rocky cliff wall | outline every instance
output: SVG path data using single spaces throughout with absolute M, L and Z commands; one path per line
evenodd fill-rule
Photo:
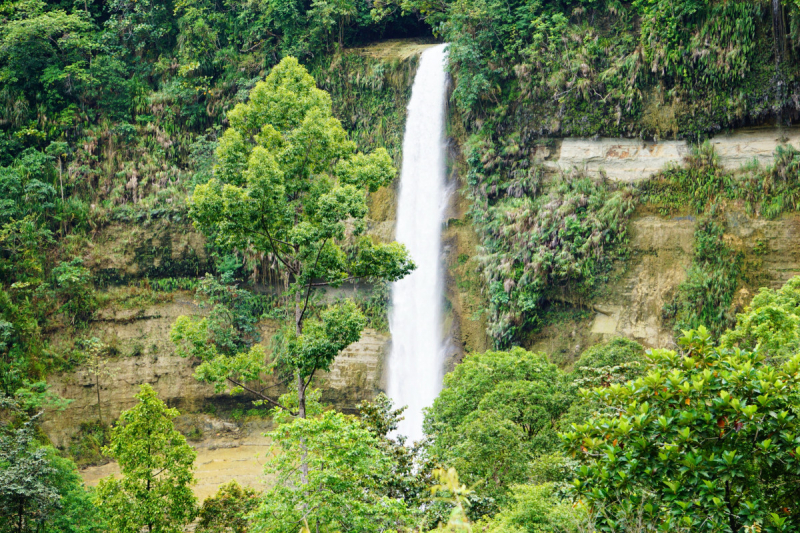
M 248 395 L 232 396 L 215 393 L 212 386 L 198 381 L 192 376 L 199 361 L 177 356 L 169 336 L 170 329 L 178 316 L 200 313 L 189 292 L 175 293 L 172 301 L 138 308 L 102 311 L 87 333 L 88 337 L 97 337 L 107 345 L 119 347 L 118 356 L 105 359 L 100 373 L 100 408 L 98 412 L 96 374 L 86 365 L 71 372 L 50 376 L 48 382 L 53 392 L 72 401 L 65 410 L 48 414 L 41 426 L 56 446 L 66 446 L 79 429 L 81 423 L 97 420 L 100 413 L 107 422 L 116 419 L 121 412 L 135 404 L 135 396 L 141 384 L 149 383 L 167 404 L 189 414 L 209 410 L 252 409 Z M 329 372 L 320 376 L 319 385 L 323 392 L 323 400 L 343 410 L 354 410 L 358 402 L 371 399 L 382 386 L 383 363 L 389 339 L 387 334 L 367 329 L 363 333 L 360 341 L 350 346 L 338 356 Z M 267 343 L 274 332 L 274 325 L 266 322 L 262 324 L 262 341 Z M 286 390 L 277 380 L 269 384 L 275 392 Z
M 691 146 L 685 141 L 645 141 L 637 139 L 607 138 L 594 139 L 578 138 L 568 138 L 556 143 L 556 148 L 543 150 L 549 168 L 567 170 L 575 167 L 584 168 L 593 173 L 603 173 L 609 178 L 617 181 L 634 182 L 645 178 L 670 164 L 679 164 L 685 156 L 691 153 Z M 774 149 L 781 144 L 789 144 L 800 149 L 800 128 L 754 128 L 738 130 L 709 139 L 719 158 L 723 167 L 733 170 L 755 162 L 765 167 L 772 162 Z

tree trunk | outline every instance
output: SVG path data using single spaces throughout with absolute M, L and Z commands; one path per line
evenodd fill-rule
M 97 399 L 98 419 L 102 427 L 103 424 L 102 414 L 101 407 L 100 384 L 99 379 L 99 354 L 98 357 L 97 366 L 95 369 L 96 385 Z
M 298 412 L 300 418 L 306 418 L 306 410 L 305 393 L 304 378 L 298 371 L 297 375 L 298 385 Z M 295 317 L 296 335 L 298 336 L 302 335 L 302 309 L 301 305 L 302 303 L 301 296 L 298 292 L 295 296 Z
M 21 500 L 19 504 L 18 515 L 18 525 L 17 529 L 18 533 L 22 533 L 23 529 L 24 507 L 24 500 Z
M 306 402 L 304 378 L 298 370 L 297 374 L 298 402 L 298 416 L 304 420 L 306 417 Z M 302 454 L 301 469 L 301 481 L 304 486 L 308 483 L 308 469 L 307 450 L 304 439 L 301 439 L 301 445 L 303 450 Z M 300 293 L 295 295 L 295 317 L 296 333 L 299 337 L 302 333 L 302 322 L 301 317 L 302 313 Z

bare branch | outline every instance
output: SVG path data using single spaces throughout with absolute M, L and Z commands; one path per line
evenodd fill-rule
M 310 298 L 310 292 L 313 284 L 309 283 L 307 287 L 304 304 L 303 308 L 299 316 L 298 321 L 300 323 L 302 323 L 303 318 L 308 306 L 309 296 Z M 316 269 L 322 251 L 327 242 L 328 239 L 325 239 L 322 243 L 317 253 L 315 260 L 314 265 L 311 272 L 313 276 L 313 274 Z
M 293 416 L 297 416 L 297 413 L 286 407 L 279 402 L 253 389 L 248 387 L 242 383 L 229 377 L 226 379 L 236 386 L 241 388 L 251 393 L 273 405 L 282 409 L 288 412 Z

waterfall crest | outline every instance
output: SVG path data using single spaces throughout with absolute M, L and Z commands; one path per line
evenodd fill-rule
M 417 268 L 412 274 L 393 284 L 391 294 L 392 305 L 389 320 L 392 344 L 388 367 L 388 393 L 397 407 L 408 406 L 398 431 L 412 442 L 422 438 L 423 408 L 430 406 L 442 388 L 444 345 L 442 333 L 443 280 L 441 254 L 441 230 L 447 203 L 444 131 L 447 77 L 445 69 L 447 53 L 444 43 L 422 52 L 409 103 L 403 146 L 403 156 L 396 226 L 396 240 L 406 245 Z

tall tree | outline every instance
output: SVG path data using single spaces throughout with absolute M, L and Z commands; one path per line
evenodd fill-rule
M 37 444 L 34 438 L 36 417 L 25 422 L 19 429 L 4 432 L 0 437 L 0 516 L 4 517 L 0 524 L 0 532 L 24 533 L 30 531 L 38 531 L 47 520 L 49 515 L 60 506 L 60 495 L 48 480 L 57 472 L 51 463 L 47 450 Z
M 554 450 L 559 445 L 555 424 L 571 403 L 563 375 L 543 354 L 515 348 L 508 352 L 488 352 L 470 355 L 445 378 L 443 390 L 425 416 L 425 433 L 431 441 L 429 452 L 436 461 L 455 468 L 467 483 L 477 487 L 475 496 L 495 499 L 486 503 L 488 512 L 496 510 L 493 501 L 503 503 L 512 484 L 529 481 L 531 460 L 540 455 Z M 478 513 L 474 504 L 472 512 Z
M 32 417 L 28 416 L 29 409 L 47 398 L 47 394 L 29 390 L 17 398 L 0 396 L 0 416 L 4 421 L 0 426 L 0 518 L 0 533 L 24 533 L 28 532 L 47 533 L 88 533 L 103 530 L 103 522 L 92 502 L 90 494 L 85 488 L 74 463 L 69 459 L 60 456 L 52 446 L 40 444 L 37 439 L 37 424 L 42 412 Z
M 299 399 L 295 410 L 249 385 L 273 368 L 259 347 L 233 356 L 224 355 L 208 344 L 207 329 L 202 322 L 183 318 L 173 328 L 173 338 L 181 353 L 199 356 L 204 362 L 197 371 L 201 379 L 248 390 L 267 403 L 284 408 L 303 419 L 306 415 L 306 390 L 317 371 L 327 371 L 338 352 L 359 339 L 365 320 L 352 301 L 328 307 L 314 315 L 308 311 L 313 290 L 326 286 L 337 287 L 348 281 L 395 281 L 415 268 L 403 246 L 397 243 L 374 243 L 365 233 L 367 209 L 366 193 L 389 183 L 397 174 L 390 157 L 384 148 L 369 154 L 360 153 L 332 113 L 330 95 L 316 87 L 313 77 L 292 57 L 282 60 L 251 92 L 248 102 L 237 105 L 228 115 L 230 126 L 219 141 L 214 178 L 194 190 L 190 212 L 197 227 L 223 249 L 244 251 L 272 262 L 269 267 L 281 271 L 293 309 L 291 322 L 278 337 L 276 358 L 293 372 Z
M 267 472 L 275 475 L 275 485 L 266 493 L 261 506 L 254 516 L 255 530 L 276 533 L 295 533 L 305 522 L 314 532 L 329 533 L 344 531 L 372 532 L 401 531 L 409 522 L 410 515 L 406 503 L 402 498 L 392 496 L 387 489 L 394 479 L 398 466 L 397 460 L 373 432 L 354 417 L 331 411 L 304 419 L 295 419 L 279 409 L 276 418 L 279 426 L 270 435 L 280 451 L 267 463 Z
M 97 498 L 100 508 L 106 513 L 112 530 L 122 533 L 179 533 L 197 515 L 196 498 L 191 489 L 194 479 L 192 471 L 196 453 L 186 442 L 186 438 L 174 428 L 173 419 L 179 415 L 178 410 L 167 408 L 150 385 L 144 384 L 137 396 L 139 403 L 129 410 L 122 413 L 118 424 L 112 431 L 109 445 L 102 451 L 118 461 L 122 474 L 121 480 L 111 476 L 102 480 L 97 489 Z

